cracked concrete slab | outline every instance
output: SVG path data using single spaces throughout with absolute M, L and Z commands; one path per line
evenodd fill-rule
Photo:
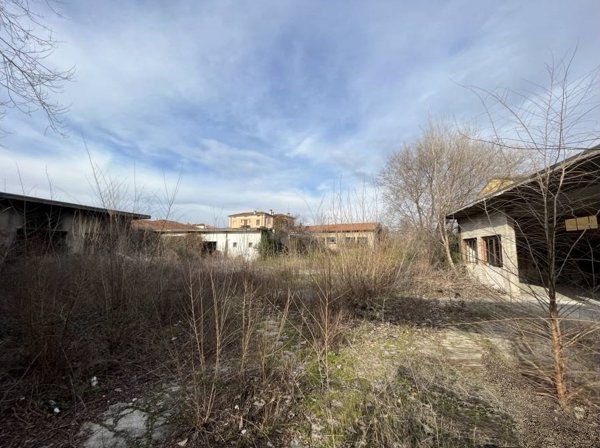
M 148 429 L 149 418 L 149 414 L 138 409 L 136 409 L 131 412 L 121 417 L 115 427 L 115 431 L 127 433 L 128 436 L 132 438 L 139 438 L 144 436 Z
M 116 434 L 108 428 L 98 424 L 87 422 L 82 428 L 82 432 L 89 434 L 83 445 L 84 448 L 126 448 L 127 446 L 126 440 L 122 437 Z
M 103 413 L 100 420 L 96 422 L 86 422 L 82 427 L 80 433 L 85 448 L 118 448 L 159 446 L 168 436 L 172 427 L 168 420 L 173 414 L 171 407 L 173 403 L 172 393 L 164 392 L 146 398 L 125 403 L 121 402 L 110 405 L 107 411 Z

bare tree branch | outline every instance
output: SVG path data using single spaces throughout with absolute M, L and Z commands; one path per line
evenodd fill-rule
M 51 100 L 51 95 L 60 92 L 64 83 L 71 80 L 74 74 L 74 68 L 63 71 L 51 67 L 47 61 L 59 44 L 54 38 L 52 32 L 47 26 L 42 15 L 34 11 L 32 2 L 25 0 L 1 0 L 0 5 L 0 85 L 4 90 L 4 96 L 0 98 L 0 113 L 6 114 L 6 109 L 15 108 L 28 115 L 38 110 L 43 111 L 47 117 L 50 128 L 60 133 L 61 117 L 68 109 L 64 106 Z M 43 6 L 50 7 L 50 12 L 55 13 L 50 3 L 42 2 Z

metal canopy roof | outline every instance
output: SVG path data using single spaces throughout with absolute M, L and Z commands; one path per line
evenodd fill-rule
M 93 213 L 117 215 L 134 219 L 149 219 L 150 215 L 121 211 L 98 207 L 65 202 L 42 198 L 27 196 L 4 192 L 0 192 L 0 201 L 4 201 L 25 203 L 45 205 L 49 206 L 75 210 L 80 210 Z
M 596 147 L 583 151 L 562 161 L 538 171 L 515 183 L 497 191 L 476 200 L 450 213 L 445 217 L 448 219 L 458 219 L 466 217 L 474 213 L 479 213 L 498 206 L 498 205 L 507 206 L 512 202 L 522 200 L 522 193 L 533 189 L 533 193 L 538 190 L 530 187 L 541 178 L 540 177 L 548 174 L 551 176 L 564 168 L 566 174 L 578 168 L 580 171 L 577 176 L 583 186 L 600 182 L 599 176 L 600 172 L 600 150 L 597 145 Z M 572 184 L 569 189 L 576 188 L 578 184 Z M 528 195 L 532 195 L 532 191 L 528 191 Z

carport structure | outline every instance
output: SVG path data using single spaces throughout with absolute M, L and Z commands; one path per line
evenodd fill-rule
M 488 195 L 446 216 L 458 223 L 462 258 L 468 269 L 483 282 L 515 294 L 526 285 L 546 285 L 550 280 L 563 287 L 583 289 L 597 295 L 600 282 L 600 230 L 598 225 L 600 210 L 600 149 L 596 147 L 584 151 L 543 169 L 521 180 Z
M 126 235 L 132 221 L 140 219 L 149 219 L 149 215 L 65 202 L 4 192 L 0 192 L 0 257 L 17 256 L 27 253 L 64 252 L 79 253 L 94 250 L 113 243 L 117 235 Z

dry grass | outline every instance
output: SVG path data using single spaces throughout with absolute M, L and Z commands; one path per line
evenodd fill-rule
M 344 323 L 355 293 L 364 299 L 397 286 L 397 273 L 404 268 L 391 255 L 364 248 L 349 255 L 331 254 L 304 258 L 298 268 L 298 260 L 280 259 L 275 266 L 214 257 L 205 258 L 191 245 L 171 244 L 158 246 L 156 241 L 136 241 L 136 252 L 121 244 L 110 246 L 94 255 L 65 256 L 53 255 L 25 257 L 3 265 L 1 278 L 3 334 L 2 339 L 1 412 L 17 415 L 26 408 L 46 412 L 48 401 L 59 403 L 63 414 L 68 414 L 100 391 L 90 386 L 90 379 L 133 375 L 140 369 L 157 368 L 165 382 L 177 381 L 182 392 L 180 423 L 191 430 L 199 441 L 218 443 L 239 437 L 242 431 L 248 440 L 274 440 L 283 438 L 281 428 L 296 415 L 292 409 L 296 402 L 304 364 L 308 359 L 318 364 L 319 382 L 326 386 L 329 380 L 329 352 L 343 342 Z M 361 258 L 370 262 L 371 270 L 367 271 L 352 263 Z M 354 274 L 357 278 L 349 290 L 339 280 L 340 274 L 349 281 Z M 375 275 L 377 265 L 385 273 L 380 278 Z
M 3 292 L 2 311 L 5 331 L 2 354 L 5 368 L 2 377 L 3 382 L 26 378 L 41 384 L 49 388 L 71 384 L 73 400 L 78 394 L 76 384 L 87 382 L 91 376 L 102 374 L 122 362 L 134 363 L 142 356 L 149 355 L 146 351 L 165 326 L 178 319 L 178 309 L 176 305 L 182 294 L 177 269 L 159 262 L 148 262 L 123 258 L 89 257 L 66 258 L 49 256 L 21 260 L 3 269 L 1 287 Z M 9 406 L 23 395 L 3 394 L 2 408 Z
M 1 412 L 22 429 L 41 418 L 49 421 L 75 419 L 80 411 L 110 389 L 90 386 L 92 375 L 111 387 L 149 374 L 161 385 L 176 385 L 175 439 L 188 438 L 190 446 L 285 446 L 293 440 L 315 446 L 476 446 L 494 439 L 512 443 L 519 426 L 504 426 L 506 412 L 490 394 L 475 394 L 468 384 L 426 354 L 412 360 L 411 343 L 425 335 L 490 317 L 459 298 L 447 303 L 418 297 L 426 290 L 432 295 L 468 295 L 465 284 L 443 273 L 435 276 L 417 253 L 395 241 L 375 247 L 356 247 L 338 252 L 320 250 L 301 256 L 284 256 L 252 263 L 218 257 L 203 257 L 190 247 L 157 253 L 111 251 L 91 256 L 37 256 L 2 265 L 1 285 Z M 54 417 L 46 402 L 56 401 L 63 412 Z M 17 432 L 13 432 L 6 445 L 20 445 Z

